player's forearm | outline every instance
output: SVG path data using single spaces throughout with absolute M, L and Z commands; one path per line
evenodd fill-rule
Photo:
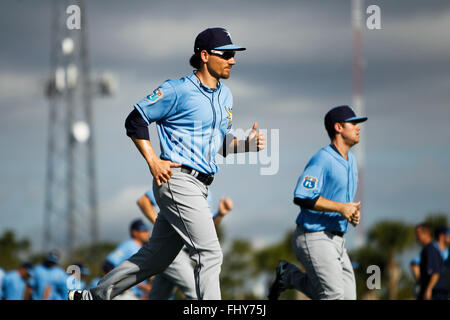
M 220 213 L 220 210 L 213 219 L 214 223 L 214 226 L 217 228 L 220 224 L 224 216 L 224 215 Z
M 419 280 L 420 276 L 420 270 L 419 266 L 415 265 L 411 265 L 411 269 L 414 277 L 416 280 Z
M 144 215 L 154 224 L 156 221 L 157 215 L 153 208 L 153 206 L 150 201 L 146 195 L 143 195 L 142 197 L 138 199 L 137 204 L 138 206 L 141 210 Z
M 343 208 L 343 203 L 327 199 L 321 196 L 319 196 L 313 208 L 313 210 L 317 211 L 332 212 L 342 212 Z
M 157 160 L 159 159 L 154 151 L 154 150 L 150 142 L 150 140 L 142 139 L 138 139 L 134 137 L 131 137 L 137 148 L 148 164 L 150 166 Z
M 431 292 L 438 281 L 440 276 L 440 274 L 438 273 L 433 273 L 431 277 L 426 290 Z
M 47 286 L 46 287 L 43 294 L 43 300 L 49 300 L 51 294 L 51 290 L 52 290 L 50 286 L 49 285 Z
M 220 154 L 225 157 L 229 154 L 240 153 L 248 152 L 248 146 L 246 149 L 246 141 L 244 140 L 240 140 L 234 137 L 230 136 L 226 136 L 224 140 L 222 150 L 220 150 Z

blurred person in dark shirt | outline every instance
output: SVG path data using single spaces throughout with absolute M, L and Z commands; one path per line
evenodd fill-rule
M 420 256 L 420 275 L 419 284 L 420 288 L 418 296 L 418 300 L 448 300 L 448 290 L 445 286 L 443 278 L 441 276 L 442 270 L 443 272 L 444 260 L 440 252 L 432 242 L 433 238 L 431 228 L 428 224 L 423 223 L 416 226 L 415 231 L 416 239 L 423 246 Z

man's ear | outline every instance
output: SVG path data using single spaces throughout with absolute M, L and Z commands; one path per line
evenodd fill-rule
M 209 54 L 206 50 L 202 50 L 200 53 L 200 57 L 202 61 L 202 62 L 206 63 L 207 62 L 209 58 Z
M 343 127 L 341 123 L 338 122 L 334 124 L 334 126 L 335 132 L 339 133 L 339 131 L 340 133 Z

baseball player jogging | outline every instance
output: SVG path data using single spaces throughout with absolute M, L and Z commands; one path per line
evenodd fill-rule
M 359 142 L 360 122 L 366 121 L 368 117 L 357 117 L 352 109 L 347 106 L 340 106 L 332 109 L 327 113 L 324 120 L 326 129 L 332 143 L 322 148 L 312 157 L 299 179 L 294 192 L 294 203 L 300 206 L 301 210 L 296 221 L 297 227 L 293 234 L 292 243 L 296 256 L 305 268 L 307 273 L 302 272 L 295 266 L 285 261 L 280 261 L 277 267 L 275 280 L 269 290 L 268 300 L 277 300 L 282 290 L 294 288 L 304 293 L 312 299 L 356 299 L 356 289 L 353 269 L 345 248 L 344 235 L 348 228 L 348 222 L 356 226 L 360 219 L 360 203 L 353 202 L 357 187 L 358 176 L 356 160 L 350 148 Z
M 69 295 L 69 300 L 111 299 L 130 287 L 155 274 L 162 272 L 170 265 L 184 245 L 188 247 L 191 259 L 195 261 L 194 277 L 198 299 L 221 299 L 219 277 L 222 261 L 222 253 L 207 200 L 208 186 L 212 183 L 218 168 L 215 158 L 217 152 L 225 156 L 230 153 L 258 151 L 265 147 L 265 137 L 258 131 L 256 122 L 245 140 L 239 140 L 231 134 L 231 128 L 233 99 L 229 88 L 219 80 L 229 78 L 231 69 L 236 63 L 234 58 L 235 52 L 246 48 L 232 44 L 229 32 L 222 28 L 209 28 L 200 33 L 195 39 L 194 52 L 189 63 L 196 69 L 193 74 L 184 77 L 179 80 L 168 80 L 153 92 L 134 106 L 126 121 L 127 132 L 146 161 L 154 179 L 153 188 L 156 201 L 160 209 L 150 240 L 134 255 L 109 273 L 99 282 L 98 286 L 88 291 L 72 291 Z M 147 125 L 156 121 L 162 155 L 158 158 L 150 142 Z
M 167 300 L 173 297 L 174 291 L 176 287 L 180 288 L 186 299 L 191 300 L 197 299 L 195 284 L 194 271 L 192 261 L 189 256 L 189 250 L 185 245 L 183 248 L 168 268 L 161 273 L 155 276 L 152 283 L 152 288 L 149 296 L 150 300 Z M 207 199 L 216 229 L 221 222 L 224 216 L 228 214 L 233 208 L 233 203 L 231 199 L 223 197 L 220 199 L 218 211 L 213 213 L 212 206 L 212 193 L 210 189 Z M 153 191 L 150 189 L 138 199 L 137 204 L 143 213 L 152 223 L 156 223 L 156 214 L 154 208 L 156 204 L 154 198 Z

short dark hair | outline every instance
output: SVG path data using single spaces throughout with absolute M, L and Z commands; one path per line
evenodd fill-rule
M 333 140 L 337 133 L 334 128 L 334 126 L 332 127 L 327 127 L 326 130 L 330 139 Z
M 345 122 L 340 123 L 340 122 L 337 122 L 335 123 L 331 126 L 330 127 L 326 127 L 327 132 L 330 139 L 333 140 L 335 137 L 337 133 L 334 127 L 335 124 L 338 123 L 339 123 L 343 126 L 344 126 Z
M 448 229 L 446 228 L 448 227 L 444 226 L 440 225 L 441 226 L 437 226 L 434 232 L 435 239 L 438 240 L 440 235 L 443 234 L 445 235 L 446 234 Z
M 417 225 L 416 224 L 416 229 L 420 228 L 422 229 L 431 235 L 432 234 L 432 230 L 431 226 L 427 223 L 421 223 Z
M 189 61 L 190 65 L 195 69 L 200 69 L 201 63 L 202 61 L 200 56 L 200 52 L 196 53 L 194 53 L 191 57 Z

